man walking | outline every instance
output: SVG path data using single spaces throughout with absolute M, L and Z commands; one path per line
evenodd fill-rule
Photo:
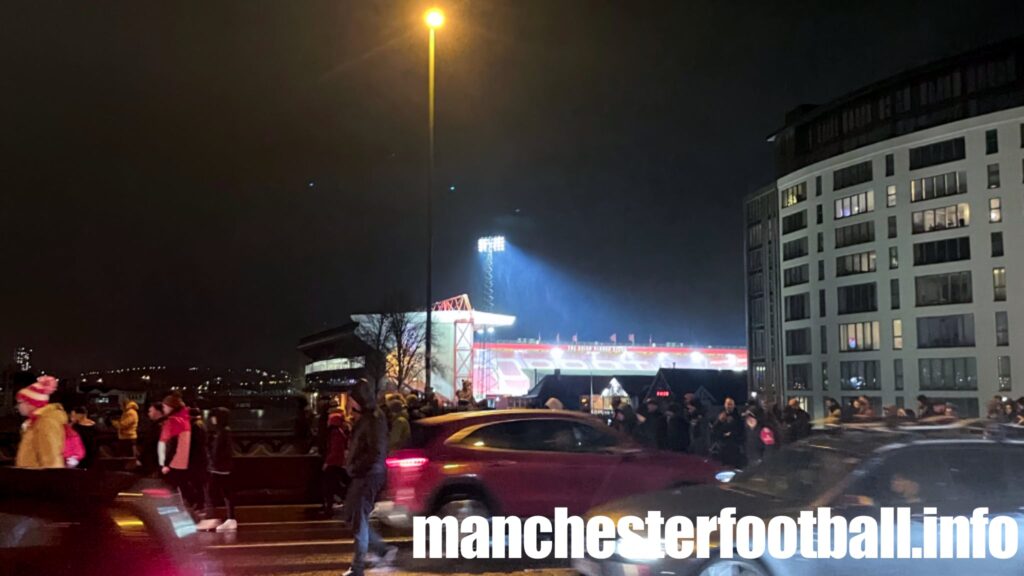
M 384 485 L 386 478 L 386 468 L 385 461 L 388 449 L 389 435 L 387 418 L 378 405 L 376 396 L 369 383 L 363 382 L 353 390 L 352 399 L 358 404 L 360 416 L 354 428 L 348 454 L 347 468 L 352 481 L 346 499 L 346 509 L 351 515 L 351 527 L 355 542 L 355 550 L 352 563 L 345 576 L 362 576 L 367 563 L 384 564 L 392 562 L 397 552 L 397 548 L 385 544 L 378 533 L 370 526 L 369 520 L 377 495 Z

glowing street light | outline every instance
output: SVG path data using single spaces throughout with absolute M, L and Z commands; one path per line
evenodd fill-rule
M 439 8 L 432 8 L 425 13 L 424 20 L 429 29 L 428 68 L 428 117 L 429 139 L 429 159 L 426 214 L 427 224 L 426 298 L 425 371 L 425 386 L 430 389 L 432 377 L 432 314 L 433 308 L 432 279 L 433 225 L 432 219 L 434 183 L 435 141 L 435 31 L 444 24 L 444 14 Z
M 435 29 L 443 26 L 445 18 L 443 12 L 438 8 L 432 8 L 425 13 L 424 19 L 428 27 Z

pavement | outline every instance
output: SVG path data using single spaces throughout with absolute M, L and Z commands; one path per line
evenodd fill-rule
M 236 513 L 240 527 L 236 533 L 199 533 L 199 541 L 220 564 L 227 576 L 339 576 L 350 564 L 354 545 L 351 533 L 340 520 L 319 517 L 315 506 L 257 506 L 239 508 Z M 412 558 L 411 534 L 382 530 L 382 536 L 401 550 L 393 567 L 368 570 L 371 575 L 399 574 L 461 576 L 495 576 L 507 574 L 529 574 L 533 576 L 567 576 L 575 574 L 568 566 L 567 561 L 497 560 L 467 561 L 437 560 L 417 560 Z

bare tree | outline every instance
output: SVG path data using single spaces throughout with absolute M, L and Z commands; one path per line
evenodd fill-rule
M 408 312 L 391 311 L 366 316 L 357 330 L 357 336 L 380 353 L 375 359 L 367 359 L 367 370 L 370 377 L 379 382 L 386 377 L 390 379 L 399 391 L 412 390 L 414 382 L 423 381 L 425 373 L 425 344 L 426 340 L 425 319 L 423 312 Z M 439 366 L 435 358 L 434 366 Z
M 368 374 L 376 387 L 387 374 L 387 359 L 393 348 L 391 344 L 391 332 L 389 324 L 390 319 L 388 315 L 382 314 L 366 316 L 365 320 L 360 323 L 355 334 L 379 354 L 369 355 L 366 361 L 366 367 Z

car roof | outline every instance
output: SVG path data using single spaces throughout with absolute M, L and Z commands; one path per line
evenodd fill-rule
M 804 441 L 810 447 L 832 450 L 864 458 L 872 454 L 912 445 L 922 445 L 980 443 L 998 444 L 1002 442 L 1015 445 L 1024 444 L 1024 436 L 1019 428 L 995 425 L 981 421 L 965 420 L 946 424 L 932 425 L 911 425 L 894 427 L 878 423 L 837 427 Z
M 534 409 L 504 409 L 502 410 L 494 410 L 459 412 L 419 419 L 414 423 L 424 426 L 438 426 L 461 425 L 466 426 L 496 420 L 527 419 L 546 419 L 554 417 L 563 418 L 570 418 L 582 420 L 591 420 L 596 418 L 589 414 L 564 410 Z

